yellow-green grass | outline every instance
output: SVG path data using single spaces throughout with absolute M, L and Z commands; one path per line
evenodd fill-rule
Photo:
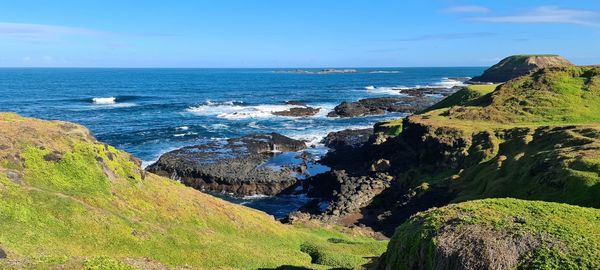
M 492 92 L 500 85 L 498 84 L 483 84 L 479 85 L 470 85 L 465 87 L 453 94 L 423 111 L 420 113 L 424 113 L 440 109 L 453 107 L 454 106 L 463 106 L 468 105 L 475 100 Z
M 564 67 L 546 68 L 529 75 L 517 78 L 501 85 L 491 93 L 462 105 L 440 110 L 435 109 L 427 114 L 443 117 L 447 119 L 455 119 L 473 121 L 484 121 L 508 124 L 568 124 L 591 123 L 600 121 L 600 66 L 576 67 Z
M 271 268 L 286 265 L 313 267 L 359 267 L 383 252 L 386 243 L 362 237 L 353 237 L 335 228 L 324 228 L 311 224 L 291 226 L 281 224 L 265 213 L 223 201 L 172 181 L 140 170 L 138 161 L 131 155 L 96 141 L 85 128 L 70 123 L 44 121 L 20 117 L 14 114 L 2 113 L 0 117 L 0 232 L 0 248 L 8 254 L 8 259 L 0 259 L 0 268 L 49 268 L 58 267 L 94 269 L 144 267 L 155 264 L 171 267 L 187 266 L 193 269 L 212 268 Z M 352 259 L 351 264 L 322 266 L 312 263 L 335 264 L 340 260 L 317 260 L 301 248 L 308 245 L 316 247 L 319 252 Z
M 424 113 L 445 108 L 449 108 L 454 106 L 465 105 L 474 100 L 492 92 L 497 88 L 499 84 L 482 84 L 480 85 L 470 85 L 465 87 L 420 113 Z M 376 124 L 376 132 L 382 132 L 387 135 L 398 136 L 402 131 L 403 119 L 394 119 L 380 122 Z
M 600 213 L 598 209 L 573 206 L 565 204 L 511 199 L 487 199 L 449 205 L 442 208 L 435 208 L 416 215 L 398 228 L 390 243 L 385 256 L 385 269 L 413 269 L 417 265 L 424 266 L 418 269 L 437 269 L 436 253 L 439 243 L 437 238 L 440 231 L 450 227 L 457 231 L 466 226 L 482 228 L 491 233 L 492 240 L 496 234 L 523 239 L 535 239 L 540 242 L 519 260 L 515 269 L 600 269 Z M 497 253 L 495 259 L 502 260 L 503 251 L 501 247 L 493 251 Z M 479 245 L 495 245 L 495 240 L 481 241 Z

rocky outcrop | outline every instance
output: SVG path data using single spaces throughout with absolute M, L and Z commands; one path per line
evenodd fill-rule
M 385 114 L 387 112 L 393 112 L 414 113 L 425 109 L 431 106 L 445 97 L 461 89 L 461 87 L 455 87 L 451 88 L 419 88 L 397 89 L 398 92 L 406 95 L 397 97 L 388 97 L 368 98 L 353 102 L 343 102 L 334 108 L 334 110 L 328 113 L 328 117 L 356 117 Z
M 214 142 L 202 145 L 185 147 L 162 155 L 157 162 L 148 167 L 148 171 L 178 180 L 187 185 L 202 190 L 231 193 L 240 196 L 261 194 L 268 195 L 275 195 L 290 187 L 296 183 L 296 179 L 292 174 L 295 168 L 284 166 L 280 167 L 260 166 L 278 153 L 285 152 L 298 151 L 305 148 L 305 142 L 292 139 L 276 133 L 266 134 L 252 135 L 228 140 L 223 142 Z
M 556 55 L 514 55 L 503 59 L 498 63 L 488 69 L 480 76 L 475 77 L 470 80 L 473 82 L 480 82 L 501 83 L 536 71 L 543 68 L 551 67 L 572 66 L 572 63 L 560 56 Z
M 373 128 L 368 128 L 366 129 L 348 129 L 340 131 L 334 132 L 329 133 L 323 140 L 324 145 L 332 149 L 337 150 L 343 150 L 360 147 L 369 141 L 369 139 L 373 134 Z
M 297 117 L 304 117 L 316 115 L 320 110 L 320 108 L 315 108 L 307 106 L 303 106 L 299 107 L 293 107 L 283 111 L 278 111 L 271 113 L 274 115 L 282 116 Z

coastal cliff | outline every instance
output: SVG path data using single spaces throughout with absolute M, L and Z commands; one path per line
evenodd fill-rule
M 323 160 L 334 171 L 310 182 L 314 190 L 321 190 L 314 195 L 329 203 L 329 208 L 320 214 L 313 212 L 313 218 L 348 226 L 368 226 L 393 238 L 380 266 L 385 269 L 510 269 L 519 266 L 530 269 L 551 265 L 561 269 L 573 264 L 578 269 L 596 269 L 598 263 L 591 258 L 600 254 L 600 239 L 590 235 L 584 236 L 592 249 L 580 251 L 571 236 L 585 233 L 555 220 L 562 215 L 557 212 L 539 218 L 540 223 L 570 231 L 568 236 L 526 226 L 529 231 L 518 238 L 497 227 L 488 227 L 487 213 L 512 211 L 497 208 L 509 203 L 515 212 L 522 211 L 524 221 L 532 217 L 538 209 L 562 209 L 560 204 L 534 203 L 531 199 L 581 206 L 565 209 L 565 214 L 574 215 L 579 212 L 583 215 L 581 222 L 594 219 L 600 206 L 600 146 L 600 67 L 578 67 L 568 66 L 542 69 L 499 85 L 469 86 L 429 109 L 403 119 L 377 124 L 371 141 L 360 147 L 331 153 Z M 472 239 L 459 240 L 461 222 L 455 223 L 453 217 L 462 220 L 463 215 L 452 211 L 454 202 L 468 209 L 478 209 L 463 218 L 481 220 L 482 226 L 472 226 Z M 447 220 L 433 223 L 443 226 L 431 228 L 425 223 L 437 218 L 440 211 L 450 211 Z M 487 239 L 504 239 L 507 250 L 501 252 L 499 247 L 487 246 Z M 493 201 L 476 201 L 480 199 L 507 197 L 525 200 Z M 583 252 L 587 259 L 578 262 L 574 257 L 577 252 Z M 412 215 L 438 207 L 444 210 L 428 211 L 411 220 Z M 591 229 L 600 229 L 599 224 L 594 222 L 584 225 Z M 432 238 L 424 237 L 421 231 L 433 234 Z M 539 234 L 549 236 L 542 241 Z M 566 252 L 556 246 L 567 247 Z M 484 258 L 476 263 L 473 258 Z M 482 250 L 489 253 L 478 254 Z

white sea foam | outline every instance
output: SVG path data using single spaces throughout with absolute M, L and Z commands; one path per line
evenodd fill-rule
M 439 87 L 450 88 L 457 86 L 463 86 L 465 85 L 463 81 L 455 80 L 447 78 L 443 78 L 441 82 L 435 83 L 435 86 Z
M 96 97 L 91 99 L 94 104 L 103 105 L 115 104 L 116 102 L 116 98 L 114 97 Z
M 309 147 L 319 147 L 323 146 L 322 141 L 329 133 L 334 132 L 340 131 L 348 129 L 361 129 L 372 128 L 372 125 L 350 125 L 348 126 L 344 126 L 326 130 L 315 130 L 306 132 L 285 134 L 289 137 L 297 140 L 301 140 L 306 142 Z
M 399 91 L 403 90 L 408 88 L 403 86 L 389 87 L 382 87 L 368 86 L 364 88 L 370 93 L 375 94 L 379 94 L 398 95 L 405 95 Z
M 401 73 L 401 71 L 388 71 L 382 70 L 384 71 L 371 71 L 368 73 L 375 74 L 394 74 Z
M 176 127 L 176 130 L 179 130 L 184 131 L 189 130 L 189 127 L 187 126 L 183 126 L 179 127 Z
M 192 135 L 197 135 L 197 133 L 195 132 L 187 132 L 185 133 L 175 134 L 172 136 L 176 137 L 180 137 Z
M 265 195 L 261 194 L 256 194 L 254 195 L 250 195 L 242 197 L 242 199 L 246 200 L 250 200 L 259 199 L 269 198 L 270 196 Z M 243 202 L 242 204 L 244 204 Z
M 299 106 L 283 104 L 279 105 L 268 105 L 268 104 L 249 106 L 243 106 L 235 102 L 224 102 L 218 103 L 207 101 L 200 105 L 187 108 L 186 111 L 199 116 L 215 116 L 219 118 L 230 120 L 238 120 L 259 118 L 282 117 L 286 117 L 273 115 L 274 112 L 284 111 Z
M 215 132 L 221 130 L 225 130 L 230 128 L 231 127 L 225 124 L 218 123 L 218 124 L 205 125 L 201 125 L 203 128 L 210 132 Z
M 414 89 L 425 88 L 445 88 L 449 89 L 458 86 L 465 86 L 464 81 L 461 81 L 448 78 L 444 78 L 439 82 L 434 83 L 431 85 L 416 85 L 413 87 L 400 86 L 384 87 L 376 87 L 372 85 L 364 87 L 368 93 L 377 94 L 400 95 L 405 95 L 402 90 Z
M 266 128 L 265 127 L 259 124 L 255 121 L 251 122 L 246 125 L 251 128 L 260 129 Z

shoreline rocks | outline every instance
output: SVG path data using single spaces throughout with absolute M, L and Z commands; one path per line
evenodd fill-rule
M 374 134 L 374 128 L 367 128 L 365 129 L 347 129 L 340 131 L 335 132 L 331 132 L 323 139 L 322 143 L 326 146 L 334 150 L 344 150 L 359 147 L 368 142 L 370 137 Z
M 282 111 L 278 111 L 271 113 L 274 115 L 280 116 L 301 117 L 313 116 L 320 112 L 321 109 L 307 106 L 302 106 L 304 107 L 293 107 L 287 110 Z
M 201 190 L 228 193 L 238 196 L 263 195 L 276 195 L 293 186 L 298 181 L 293 175 L 297 168 L 284 166 L 278 167 L 260 165 L 282 152 L 295 152 L 307 148 L 304 142 L 292 139 L 276 133 L 270 134 L 257 134 L 200 145 L 184 147 L 167 153 L 161 156 L 158 161 L 147 168 L 150 172 L 177 180 L 188 186 Z
M 422 88 L 398 89 L 398 93 L 406 94 L 406 96 L 394 97 L 381 97 L 361 99 L 354 102 L 349 102 L 345 101 L 336 106 L 333 110 L 326 115 L 329 117 L 340 117 L 344 118 L 351 117 L 357 117 L 377 115 L 381 115 L 390 112 L 415 113 L 424 110 L 446 97 L 460 89 L 460 87 L 455 87 L 451 88 Z

